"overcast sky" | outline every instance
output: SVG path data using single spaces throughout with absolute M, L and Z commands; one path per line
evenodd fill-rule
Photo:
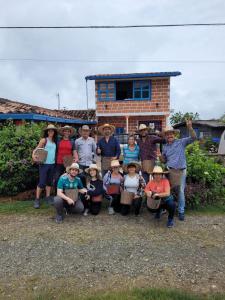
M 39 59 L 86 60 L 87 62 L 55 62 L 0 61 L 0 97 L 52 108 L 57 108 L 57 102 L 56 93 L 60 94 L 61 106 L 70 109 L 86 109 L 85 76 L 104 73 L 154 72 L 163 71 L 182 71 L 182 76 L 171 78 L 171 109 L 184 112 L 199 112 L 202 119 L 220 117 L 225 111 L 225 63 L 214 63 L 140 62 L 140 60 L 163 60 L 172 61 L 176 60 L 195 61 L 208 60 L 225 61 L 225 26 L 223 27 L 154 28 L 126 29 L 99 29 L 23 30 L 6 30 L 0 29 L 0 59 L 25 59 L 30 58 Z M 225 0 L 140 0 L 85 0 L 81 1 L 71 0 L 0 0 L 0 26 L 43 26 L 84 25 L 115 25 L 148 24 L 197 23 L 225 22 Z M 93 108 L 95 104 L 93 83 L 91 80 L 88 85 L 90 101 L 88 106 Z M 94 60 L 134 60 L 134 62 L 89 62 Z

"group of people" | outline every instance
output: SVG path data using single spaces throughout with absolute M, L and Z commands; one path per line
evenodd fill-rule
M 99 214 L 104 199 L 108 200 L 108 213 L 112 215 L 118 213 L 124 216 L 132 212 L 138 217 L 142 206 L 143 199 L 146 199 L 147 210 L 155 214 L 155 219 L 160 219 L 163 210 L 168 211 L 167 227 L 173 227 L 177 200 L 178 206 L 178 219 L 183 222 L 185 215 L 185 197 L 186 167 L 185 147 L 196 139 L 196 135 L 193 129 L 191 119 L 186 121 L 190 137 L 177 139 L 177 130 L 170 127 L 166 128 L 162 133 L 149 134 L 149 128 L 144 124 L 140 124 L 138 131 L 139 139 L 133 134 L 129 135 L 127 145 L 123 147 L 123 159 L 121 164 L 121 147 L 114 135 L 115 127 L 109 124 L 105 124 L 99 127 L 98 131 L 102 137 L 98 141 L 89 135 L 91 131 L 87 125 L 83 125 L 80 131 L 80 137 L 74 140 L 74 129 L 70 126 L 65 126 L 58 129 L 53 125 L 49 125 L 45 128 L 43 137 L 32 155 L 33 161 L 39 161 L 35 151 L 40 148 L 47 150 L 47 155 L 43 163 L 39 164 L 39 182 L 37 186 L 34 208 L 40 208 L 40 198 L 42 190 L 46 189 L 46 198 L 51 199 L 50 195 L 53 185 L 57 191 L 53 203 L 56 210 L 56 222 L 61 224 L 66 214 L 75 213 L 83 213 L 84 217 L 90 213 L 94 215 Z M 66 166 L 65 158 L 71 158 Z M 166 165 L 166 171 L 161 167 L 162 163 Z M 96 161 L 101 161 L 100 166 Z

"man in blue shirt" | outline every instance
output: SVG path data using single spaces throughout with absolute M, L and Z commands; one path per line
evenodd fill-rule
M 166 128 L 164 132 L 166 141 L 167 142 L 163 147 L 162 155 L 160 158 L 162 162 L 166 163 L 169 170 L 169 177 L 172 188 L 177 188 L 178 192 L 178 208 L 179 220 L 184 221 L 185 197 L 184 193 L 186 182 L 186 162 L 185 147 L 196 140 L 196 134 L 192 127 L 192 120 L 186 120 L 186 124 L 188 131 L 189 129 L 190 136 L 185 138 L 180 139 L 176 139 L 175 136 L 179 130 L 175 130 L 172 128 Z
M 97 155 L 101 155 L 102 171 L 102 175 L 103 177 L 108 170 L 109 170 L 111 163 L 112 160 L 118 160 L 121 152 L 120 145 L 117 139 L 114 137 L 112 135 L 115 129 L 116 128 L 112 125 L 108 124 L 104 124 L 98 128 L 98 130 L 103 137 L 99 141 L 97 145 Z

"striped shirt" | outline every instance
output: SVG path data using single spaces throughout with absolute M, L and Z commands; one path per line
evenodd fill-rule
M 124 158 L 123 163 L 126 164 L 130 163 L 132 161 L 139 161 L 139 157 L 140 149 L 138 145 L 136 144 L 134 149 L 132 151 L 129 147 L 129 145 L 128 145 L 123 148 L 123 154 Z

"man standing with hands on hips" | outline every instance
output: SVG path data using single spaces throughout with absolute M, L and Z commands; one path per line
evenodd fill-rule
M 184 192 L 186 183 L 186 169 L 187 167 L 186 162 L 185 147 L 189 144 L 193 143 L 197 138 L 196 134 L 192 126 L 192 120 L 186 120 L 186 126 L 191 136 L 179 139 L 176 139 L 176 135 L 179 131 L 172 128 L 167 127 L 164 131 L 166 143 L 163 147 L 162 155 L 160 156 L 160 160 L 168 166 L 169 172 L 169 178 L 171 186 L 174 189 L 178 192 L 178 215 L 180 221 L 184 221 L 185 215 L 184 216 L 185 204 L 185 196 Z

